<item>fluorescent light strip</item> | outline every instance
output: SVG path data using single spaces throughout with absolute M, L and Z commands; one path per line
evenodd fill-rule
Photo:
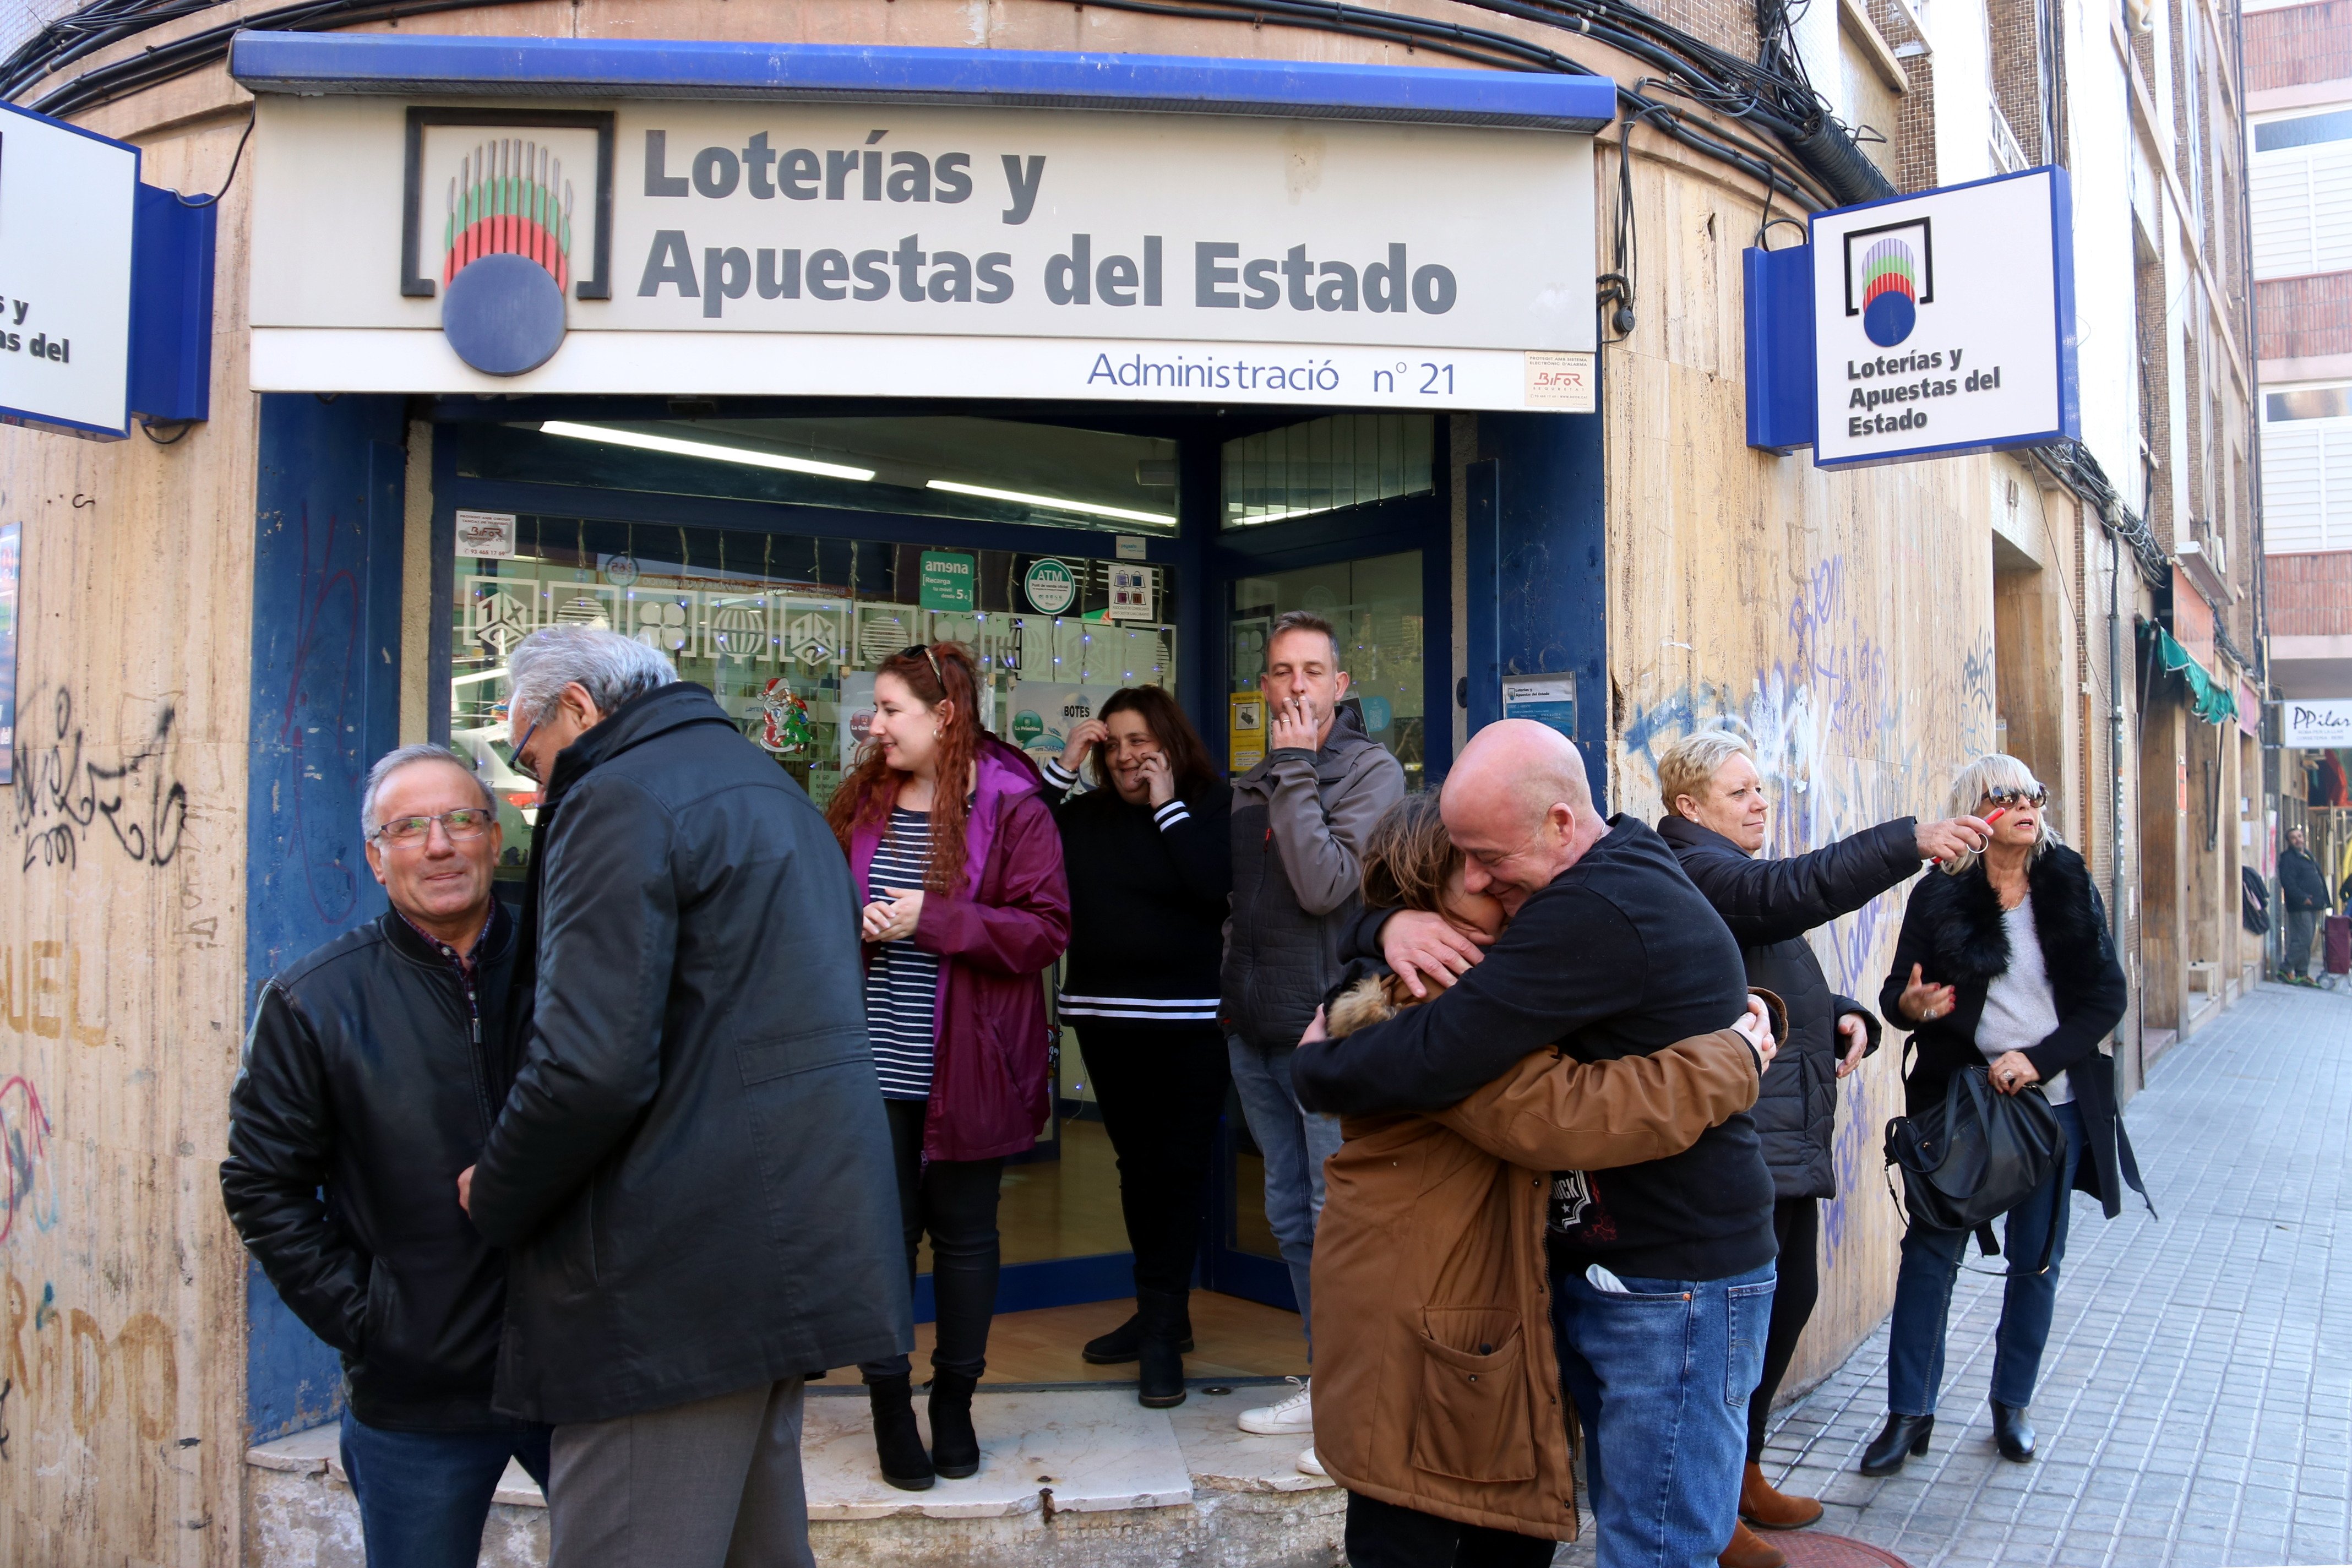
M 875 470 L 777 454 L 625 430 L 560 421 L 545 421 L 538 426 L 541 433 L 680 456 L 730 462 L 750 466 L 859 481 L 872 481 Z
M 1136 522 L 1172 526 L 1177 521 L 1173 516 L 1118 508 L 1093 503 L 1002 489 L 936 479 L 927 481 L 928 489 Z

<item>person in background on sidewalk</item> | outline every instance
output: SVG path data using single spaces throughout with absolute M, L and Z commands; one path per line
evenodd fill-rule
M 374 1568 L 474 1568 L 497 1483 L 512 1458 L 543 1486 L 549 1468 L 549 1428 L 491 1408 L 505 1289 L 505 1258 L 467 1224 L 448 1185 L 476 1158 L 509 1072 L 502 1017 L 516 957 L 516 924 L 492 897 L 500 832 L 491 795 L 459 756 L 437 745 L 411 745 L 380 758 L 364 780 L 360 815 L 368 866 L 389 896 L 389 910 L 320 948 L 264 984 L 230 1104 L 229 1155 L 220 1169 L 224 1200 L 243 1241 L 295 1315 L 341 1354 L 346 1377 L 341 1459 L 359 1506 L 366 1558 Z
M 1173 1407 L 1186 1399 L 1182 1354 L 1193 1346 L 1187 1301 L 1199 1246 L 1201 1207 L 1229 1079 L 1228 1048 L 1217 1018 L 1222 931 L 1231 892 L 1230 787 L 1215 773 L 1200 737 L 1173 699 L 1157 686 L 1120 689 L 1071 733 L 1060 761 L 1045 765 L 1046 795 L 1060 828 L 1070 893 L 1071 941 L 1059 1014 L 1076 1029 L 1087 1073 L 1118 1163 L 1121 1206 L 1133 1254 L 1138 1313 L 1084 1347 L 1084 1360 L 1099 1365 L 1139 1362 L 1139 1399 L 1147 1407 Z M 1091 755 L 1094 789 L 1069 795 Z
M 1550 1321 L 1545 1228 L 1550 1171 L 1612 1169 L 1672 1156 L 1752 1102 L 1772 1044 L 1758 1001 L 1731 1028 L 1677 1042 L 1654 1053 L 1585 1064 L 1544 1047 L 1455 1106 L 1433 1114 L 1349 1118 L 1342 1149 L 1331 1158 L 1314 1264 L 1325 1344 L 1318 1363 L 1318 1462 L 1349 1491 L 1345 1547 L 1352 1568 L 1540 1568 L 1577 1530 L 1570 1434 Z M 1494 894 L 1466 891 L 1465 858 L 1447 837 L 1436 796 L 1410 795 L 1382 818 L 1366 852 L 1366 904 L 1436 915 L 1491 941 L 1507 919 Z M 1346 1037 L 1391 1017 L 1413 1000 L 1385 965 L 1359 960 L 1309 1031 L 1294 1065 L 1302 1086 L 1349 1073 Z
M 2330 909 L 2326 881 L 2308 850 L 2306 832 L 2301 826 L 2290 829 L 2287 847 L 2279 856 L 2277 875 L 2285 919 L 2282 939 L 2282 977 L 2299 984 L 2308 984 L 2314 938 L 2322 916 Z
M 1031 761 L 980 727 L 980 684 L 972 652 L 956 643 L 907 647 L 877 667 L 871 739 L 826 811 L 863 902 L 864 996 L 894 1155 L 905 1282 L 911 1289 L 923 1236 L 930 1237 L 937 1329 L 929 1405 L 932 1445 L 927 1456 L 911 1407 L 911 1361 L 903 1352 L 863 1363 L 883 1478 L 910 1491 L 976 1473 L 982 1457 L 971 1410 L 983 1372 L 1002 1259 L 997 1218 L 1003 1160 L 1034 1147 L 1052 1110 L 1051 1038 L 1041 977 L 1067 947 L 1071 921 L 1061 842 Z
M 459 1196 L 484 1237 L 510 1249 L 508 1325 L 499 1370 L 499 1407 L 554 1425 L 549 1503 L 551 1568 L 810 1568 L 800 1447 L 805 1373 L 903 1351 L 912 1343 L 910 1303 L 891 1225 L 889 1147 L 856 984 L 854 893 L 824 822 L 799 786 L 741 733 L 705 688 L 682 682 L 655 648 L 598 626 L 548 626 L 521 640 L 509 661 L 515 766 L 544 784 L 526 886 L 523 950 L 537 959 L 522 1063 L 475 1167 L 459 1176 Z
M 1863 907 L 1916 874 L 1922 862 L 1982 848 L 1990 830 L 1973 816 L 1925 824 L 1901 817 L 1805 854 L 1762 858 L 1770 806 L 1751 748 L 1727 729 L 1704 729 L 1673 742 L 1659 756 L 1656 772 L 1666 814 L 1657 826 L 1683 868 L 1740 942 L 1748 983 L 1776 992 L 1789 1008 L 1788 1034 L 1752 1112 L 1774 1183 L 1778 1272 L 1761 1378 L 1748 1403 L 1747 1463 L 1740 1496 L 1741 1523 L 1720 1558 L 1720 1568 L 1784 1568 L 1787 1556 L 1746 1528 L 1796 1529 L 1814 1523 L 1823 1511 L 1818 1500 L 1781 1495 L 1766 1479 L 1761 1465 L 1771 1404 L 1817 1300 L 1818 1200 L 1837 1195 L 1832 1152 L 1840 1084 L 1878 1044 L 1880 1022 L 1861 1001 L 1833 993 L 1805 932 Z
M 2098 1196 L 2108 1218 L 2118 1214 L 2123 1182 L 2146 1194 L 2117 1112 L 2112 1058 L 2099 1048 L 2124 1016 L 2128 995 L 2100 899 L 2080 856 L 2062 842 L 2045 817 L 2046 792 L 2019 760 L 1999 753 L 1976 758 L 1957 778 L 1948 806 L 1953 818 L 2001 814 L 1985 850 L 1955 855 L 1914 887 L 1879 1005 L 1889 1020 L 1910 1030 L 1916 1058 L 1905 1081 L 1906 1115 L 1925 1117 L 1941 1106 L 1955 1073 L 1989 1063 L 1991 1087 L 2010 1095 L 2040 1083 L 2066 1135 L 2058 1170 L 2004 1218 L 2007 1279 L 1990 1381 L 1994 1435 L 2000 1455 L 2018 1463 L 2033 1458 L 2036 1437 L 2027 1417 L 2053 1317 L 2073 1190 Z M 1928 1447 L 1940 1391 L 1948 1306 L 1970 1233 L 1913 1226 L 1905 1234 L 1889 1336 L 1887 1423 L 1863 1456 L 1862 1473 L 1888 1476 Z
M 1222 994 L 1233 1079 L 1252 1137 L 1264 1157 L 1265 1214 L 1291 1279 L 1312 1354 L 1311 1265 L 1314 1233 L 1324 1194 L 1324 1163 L 1341 1142 L 1338 1119 L 1306 1110 L 1293 1089 L 1289 1068 L 1297 1043 L 1341 968 L 1340 944 L 1360 910 L 1360 857 L 1375 823 L 1405 793 L 1402 768 L 1340 704 L 1349 686 L 1333 626 L 1310 612 L 1290 610 L 1275 617 L 1268 628 L 1261 689 L 1266 704 L 1269 749 L 1264 759 L 1233 784 L 1232 849 L 1234 888 L 1224 942 Z M 1304 1384 L 1289 1398 L 1240 1414 L 1242 1430 L 1271 1435 L 1312 1433 L 1311 1388 Z M 1311 1445 L 1299 1463 L 1314 1474 Z
M 1299 1093 L 1311 1109 L 1349 1116 L 1444 1111 L 1549 1044 L 1586 1064 L 1651 1057 L 1745 1014 L 1749 993 L 1738 946 L 1657 835 L 1638 820 L 1597 815 L 1580 753 L 1565 735 L 1535 721 L 1505 720 L 1484 727 L 1463 751 L 1441 795 L 1444 825 L 1465 858 L 1464 890 L 1495 895 L 1511 923 L 1435 1005 L 1408 1008 L 1349 1037 L 1342 1049 L 1301 1055 Z M 1679 1152 L 1608 1171 L 1554 1170 L 1548 1223 L 1552 1306 L 1565 1385 L 1581 1420 L 1600 1568 L 1711 1568 L 1736 1528 L 1748 1398 L 1759 1378 L 1774 1278 L 1773 1186 L 1751 1118 L 1740 1111 L 1710 1127 Z M 1391 969 L 1420 944 L 1412 927 L 1444 917 L 1409 911 L 1389 914 L 1376 933 Z

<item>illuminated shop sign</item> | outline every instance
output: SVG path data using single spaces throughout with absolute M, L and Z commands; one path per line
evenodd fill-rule
M 251 301 L 254 384 L 262 390 L 473 391 L 1202 399 L 1424 407 L 1591 408 L 1594 204 L 1590 135 L 1526 127 L 1227 113 L 1095 112 L 919 102 L 625 101 L 576 109 L 421 106 L 390 96 L 261 92 Z

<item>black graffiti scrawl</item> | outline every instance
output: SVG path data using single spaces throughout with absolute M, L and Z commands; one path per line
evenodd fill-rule
M 60 687 L 48 703 L 52 720 L 47 735 L 31 716 L 40 709 L 37 700 L 25 702 L 13 755 L 16 781 L 9 826 L 22 844 L 21 869 L 28 872 L 38 867 L 74 869 L 87 844 L 111 845 L 133 862 L 160 868 L 169 864 L 183 846 L 188 792 L 172 764 L 177 706 L 168 698 L 157 702 L 145 736 L 134 749 L 108 756 L 89 742 L 76 717 L 73 693 Z

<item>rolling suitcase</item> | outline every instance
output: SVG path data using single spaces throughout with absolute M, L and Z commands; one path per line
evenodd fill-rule
M 2352 918 L 2342 914 L 2326 916 L 2324 922 L 2324 969 L 2328 975 L 2341 977 L 2352 973 Z

